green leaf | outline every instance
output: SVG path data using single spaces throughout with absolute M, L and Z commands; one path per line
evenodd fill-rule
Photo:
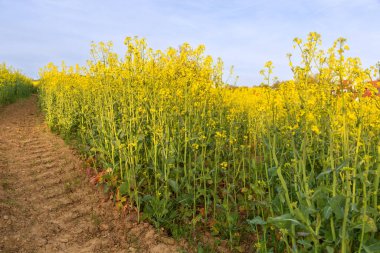
M 329 203 L 331 207 L 333 212 L 338 220 L 343 219 L 344 215 L 344 209 L 345 201 L 345 197 L 341 195 L 338 195 L 330 199 Z
M 256 217 L 250 220 L 247 220 L 248 224 L 253 225 L 266 225 L 267 223 L 267 222 L 263 220 L 260 216 L 256 216 Z
M 129 187 L 128 183 L 127 182 L 123 182 L 119 187 L 119 191 L 121 195 L 123 195 L 127 194 Z
M 331 246 L 326 246 L 326 248 L 325 248 L 327 252 L 328 253 L 334 253 L 334 248 L 330 247 Z
M 314 189 L 314 194 L 313 192 L 312 199 L 315 201 L 324 201 L 329 197 L 329 193 L 330 189 L 327 187 L 323 185 L 321 185 Z
M 270 178 L 271 178 L 277 175 L 276 172 L 277 168 L 276 167 L 272 167 L 268 169 L 268 173 Z
M 302 206 L 303 205 L 299 206 L 302 208 L 294 208 L 293 212 L 295 217 L 299 220 L 305 224 L 307 224 L 309 221 L 309 217 L 307 208 Z
M 363 247 L 365 251 L 365 252 L 370 253 L 376 253 L 380 252 L 380 241 L 379 241 L 377 242 L 376 242 L 370 245 L 363 245 Z
M 179 187 L 176 181 L 172 180 L 173 179 L 168 179 L 168 182 L 170 186 L 175 193 L 178 193 L 179 191 Z
M 269 223 L 275 225 L 280 228 L 287 228 L 291 225 L 290 224 L 298 225 L 302 226 L 303 225 L 290 214 L 288 214 L 290 213 L 275 217 L 269 217 L 267 221 Z
M 326 220 L 330 219 L 330 218 L 332 214 L 332 208 L 329 206 L 325 206 L 323 209 L 322 215 L 323 213 L 323 219 Z
M 364 233 L 375 232 L 377 232 L 377 228 L 375 220 L 367 215 L 361 215 L 357 221 L 353 226 L 352 228 L 355 229 L 364 229 Z M 363 228 L 363 224 L 364 222 L 364 226 Z
M 297 240 L 297 244 L 298 243 L 302 245 L 307 249 L 311 248 L 314 246 L 307 241 L 305 240 Z
M 315 178 L 318 180 L 325 175 L 327 175 L 331 173 L 333 171 L 330 169 L 327 170 L 322 172 Z
M 334 171 L 330 168 L 331 169 L 328 169 L 320 173 L 316 178 L 318 180 L 325 175 L 327 175 L 331 173 L 332 172 Z M 346 160 L 341 163 L 343 164 L 341 164 L 337 167 L 335 169 L 336 172 L 338 172 L 344 167 L 348 164 L 348 161 Z

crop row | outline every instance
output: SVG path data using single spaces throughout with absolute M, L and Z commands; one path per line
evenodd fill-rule
M 222 80 L 223 63 L 204 55 L 204 46 L 193 49 L 187 44 L 164 51 L 155 51 L 147 46 L 144 39 L 126 38 L 126 55 L 122 58 L 112 51 L 112 43 L 99 43 L 91 48 L 91 57 L 86 66 L 59 67 L 49 64 L 41 73 L 40 98 L 48 125 L 61 133 L 79 140 L 85 152 L 98 167 L 99 181 L 114 193 L 114 200 L 118 206 L 134 205 L 141 216 L 159 227 L 164 226 L 173 236 L 192 235 L 192 239 L 209 233 L 219 239 L 226 239 L 234 250 L 262 252 L 337 252 L 377 252 L 380 246 L 379 224 L 380 130 L 380 100 L 370 83 L 375 71 L 362 68 L 358 58 L 345 57 L 345 39 L 338 39 L 330 49 L 325 51 L 319 49 L 320 35 L 311 32 L 306 40 L 294 39 L 295 47 L 299 47 L 301 62 L 297 64 L 289 60 L 294 76 L 293 80 L 276 84 L 276 88 L 266 86 L 248 88 L 227 86 Z M 273 67 L 269 61 L 262 73 L 267 84 L 271 84 Z M 372 96 L 361 97 L 366 90 L 373 90 Z
M 4 64 L 0 64 L 0 105 L 7 104 L 13 102 L 18 98 L 25 97 L 31 94 L 35 89 L 31 80 L 19 72 L 12 69 L 12 68 L 8 67 Z

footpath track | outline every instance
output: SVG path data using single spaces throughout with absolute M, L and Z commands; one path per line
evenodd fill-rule
M 0 253 L 21 252 L 68 252 L 72 253 L 87 252 L 178 252 L 179 246 L 175 241 L 158 232 L 146 223 L 137 224 L 136 219 L 130 214 L 124 214 L 116 210 L 111 203 L 97 188 L 90 184 L 87 176 L 83 171 L 81 161 L 73 150 L 65 144 L 62 139 L 50 132 L 37 108 L 37 97 L 33 96 L 0 109 Z

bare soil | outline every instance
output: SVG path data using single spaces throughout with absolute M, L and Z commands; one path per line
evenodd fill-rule
M 154 253 L 169 252 L 179 252 L 180 247 L 178 243 L 146 223 L 138 223 L 132 214 L 125 214 L 117 210 L 101 191 L 89 183 L 89 179 L 83 171 L 83 163 L 74 150 L 66 145 L 62 139 L 50 132 L 37 108 L 37 100 L 36 95 L 0 109 L 0 253 L 21 252 L 73 252 L 77 253 L 94 252 L 150 252 Z

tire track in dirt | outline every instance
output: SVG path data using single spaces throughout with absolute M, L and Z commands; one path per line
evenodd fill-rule
M 133 252 L 178 252 L 179 246 L 175 241 L 159 233 L 146 223 L 136 224 L 133 215 L 124 215 L 114 209 L 111 203 L 105 200 L 105 196 L 88 183 L 88 179 L 82 171 L 82 163 L 71 149 L 58 137 L 51 133 L 43 122 L 43 118 L 38 112 L 36 104 L 37 97 L 33 96 L 0 109 L 0 252 Z

